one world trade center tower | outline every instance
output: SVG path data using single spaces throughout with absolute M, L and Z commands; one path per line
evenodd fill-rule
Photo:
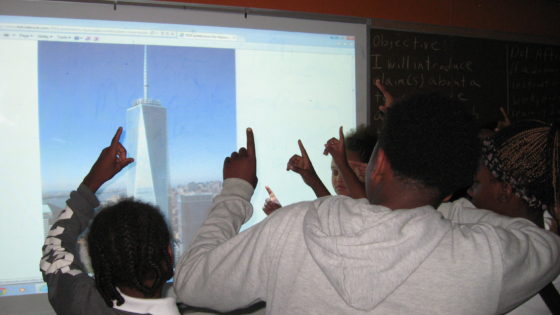
M 162 106 L 158 100 L 148 98 L 147 46 L 144 46 L 144 93 L 143 98 L 137 99 L 131 107 L 127 109 L 127 131 L 126 144 L 128 155 L 135 159 L 135 165 L 129 172 L 129 177 L 127 185 L 127 194 L 145 202 L 158 206 L 163 214 L 168 218 L 169 196 L 169 178 L 167 132 L 167 109 Z

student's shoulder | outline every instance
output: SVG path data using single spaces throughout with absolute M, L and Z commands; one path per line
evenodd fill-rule
M 303 201 L 284 206 L 276 210 L 268 216 L 265 220 L 269 224 L 276 224 L 282 221 L 291 220 L 297 219 L 299 217 L 303 217 L 308 210 L 313 207 L 313 201 Z
M 309 211 L 317 211 L 318 208 L 330 203 L 329 200 L 333 198 L 332 196 L 327 196 L 311 201 L 302 201 L 284 206 L 276 210 L 260 223 L 269 227 L 280 226 L 284 228 L 288 227 L 293 228 L 299 228 L 303 222 L 304 218 Z
M 365 198 L 359 199 L 350 198 L 352 197 L 335 195 L 337 196 L 327 196 L 316 199 L 312 201 L 303 201 L 288 205 L 279 209 L 274 212 L 274 216 L 304 216 L 307 211 L 312 210 L 320 212 L 336 209 L 340 210 L 360 208 L 361 207 L 372 207 Z
M 364 198 L 359 199 L 355 199 L 347 196 L 337 195 L 335 196 L 330 196 L 317 199 L 313 203 L 313 209 L 320 215 L 328 213 L 332 214 L 339 213 L 367 212 L 389 211 L 387 208 L 380 206 L 370 204 L 368 200 Z
M 454 221 L 462 221 L 462 218 L 467 217 L 472 219 L 477 217 L 481 217 L 487 215 L 492 214 L 492 212 L 488 210 L 476 208 L 468 199 L 464 198 L 460 198 L 452 202 L 446 202 L 441 204 L 437 209 L 443 216 L 445 218 Z

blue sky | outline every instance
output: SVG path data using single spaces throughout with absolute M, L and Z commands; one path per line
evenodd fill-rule
M 103 147 L 107 146 L 118 125 L 126 127 L 126 110 L 138 98 L 143 97 L 143 45 L 106 44 L 48 42 L 39 42 L 39 102 L 41 169 L 44 190 L 67 190 L 76 186 L 87 172 Z M 235 118 L 235 51 L 226 49 L 158 46 L 148 46 L 149 97 L 159 100 L 167 109 L 170 177 L 172 184 L 196 181 L 221 180 L 223 159 L 236 148 Z

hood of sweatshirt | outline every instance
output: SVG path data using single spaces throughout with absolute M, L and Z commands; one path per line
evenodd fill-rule
M 432 206 L 426 206 L 414 209 L 392 211 L 386 207 L 369 204 L 366 199 L 357 200 L 342 196 L 335 196 L 316 200 L 306 214 L 304 220 L 304 236 L 306 244 L 313 258 L 340 296 L 351 306 L 360 310 L 371 310 L 404 283 L 409 276 L 420 266 L 438 245 L 444 236 L 451 228 L 451 223 L 443 218 Z

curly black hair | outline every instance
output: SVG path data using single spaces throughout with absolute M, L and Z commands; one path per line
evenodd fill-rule
M 379 147 L 383 149 L 392 168 L 397 176 L 427 188 L 436 188 L 442 198 L 463 187 L 469 186 L 477 168 L 480 155 L 480 141 L 477 136 L 478 128 L 472 115 L 467 112 L 462 103 L 436 94 L 420 94 L 397 102 L 388 109 L 384 125 L 379 137 Z
M 364 163 L 368 163 L 369 159 L 377 141 L 377 136 L 373 130 L 364 125 L 360 125 L 354 130 L 350 130 L 345 136 L 345 146 L 347 150 L 358 152 L 360 157 L 360 161 Z
M 88 245 L 96 286 L 107 305 L 112 307 L 115 299 L 120 306 L 125 301 L 115 287 L 127 287 L 135 289 L 141 292 L 147 297 L 154 297 L 159 291 L 164 283 L 173 276 L 173 260 L 169 251 L 170 243 L 170 235 L 168 227 L 160 211 L 152 205 L 128 198 L 103 208 L 95 217 L 90 227 L 88 238 Z

